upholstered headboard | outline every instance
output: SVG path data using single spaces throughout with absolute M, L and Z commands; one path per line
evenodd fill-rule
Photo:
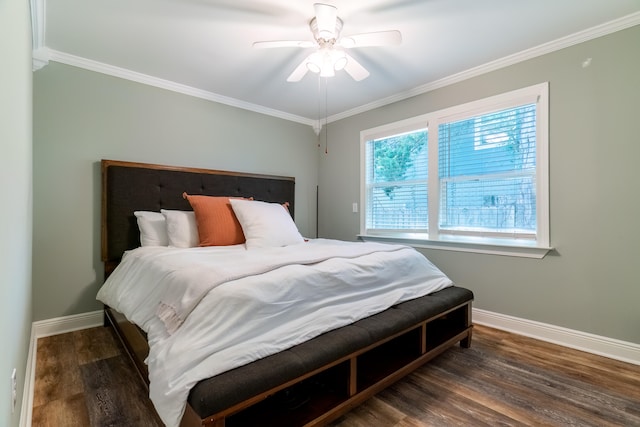
M 138 226 L 133 212 L 138 210 L 155 211 L 162 209 L 191 210 L 191 206 L 182 196 L 183 192 L 216 196 L 231 196 L 252 197 L 256 200 L 281 203 L 289 202 L 289 212 L 294 215 L 295 178 L 180 167 L 109 160 L 101 160 L 102 178 L 102 222 L 101 226 L 102 242 L 102 259 L 105 263 L 105 274 L 109 274 L 118 263 L 126 250 L 132 249 L 140 245 Z

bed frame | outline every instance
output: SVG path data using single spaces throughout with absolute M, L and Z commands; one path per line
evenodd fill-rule
M 221 427 L 255 425 L 294 426 L 311 426 L 324 425 L 340 416 L 458 342 L 463 347 L 469 347 L 472 335 L 471 312 L 472 292 L 456 286 L 423 297 L 399 304 L 383 312 L 327 333 L 287 350 L 199 382 L 191 391 L 181 427 Z M 108 160 L 102 160 L 102 254 L 106 279 L 120 261 L 123 252 L 139 246 L 139 233 L 133 212 L 137 210 L 158 211 L 162 209 L 191 210 L 190 204 L 181 197 L 182 193 L 247 197 L 277 203 L 289 202 L 290 213 L 294 215 L 295 179 L 290 177 L 271 176 Z M 105 324 L 113 326 L 143 381 L 148 385 L 148 372 L 144 361 L 149 351 L 144 332 L 111 307 L 105 307 Z

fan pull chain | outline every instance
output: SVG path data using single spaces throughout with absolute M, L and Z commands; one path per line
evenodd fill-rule
M 320 133 L 322 129 L 322 123 L 321 102 L 321 97 L 322 85 L 321 87 L 322 80 L 320 76 L 318 76 L 318 86 L 317 107 L 317 111 L 318 123 L 319 129 L 317 134 L 318 138 L 318 140 L 317 145 L 319 149 L 321 146 L 321 137 Z
M 325 154 L 328 154 L 328 80 L 329 79 L 325 78 Z

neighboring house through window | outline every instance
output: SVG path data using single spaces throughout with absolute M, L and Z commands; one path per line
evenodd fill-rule
M 361 238 L 400 241 L 418 246 L 522 256 L 541 257 L 549 250 L 548 155 L 548 83 L 537 85 L 420 116 L 361 132 L 361 206 Z

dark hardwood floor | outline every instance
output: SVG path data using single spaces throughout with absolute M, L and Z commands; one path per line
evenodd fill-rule
M 331 427 L 380 426 L 411 427 L 438 426 L 640 426 L 640 367 L 485 327 L 475 326 L 471 349 L 454 347 L 334 422 Z M 76 426 L 161 426 L 147 397 L 146 392 L 125 354 L 110 329 L 100 327 L 39 339 L 37 353 L 32 425 L 57 427 Z

